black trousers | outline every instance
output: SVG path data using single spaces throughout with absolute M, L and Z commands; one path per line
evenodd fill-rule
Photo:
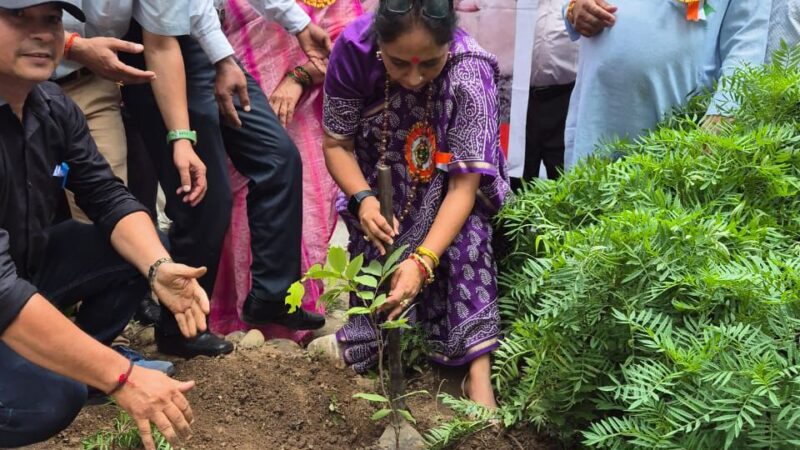
M 565 85 L 559 85 L 540 88 L 531 87 L 531 95 L 528 107 L 526 134 L 526 148 L 524 174 L 523 178 L 527 180 L 538 177 L 541 164 L 544 163 L 549 180 L 558 178 L 563 170 L 565 145 L 564 140 L 565 125 L 572 91 L 574 83 Z M 519 180 L 511 180 L 516 189 L 519 184 Z
M 145 278 L 113 249 L 108 238 L 94 226 L 69 220 L 48 229 L 48 243 L 43 265 L 31 278 L 42 294 L 59 308 L 68 308 L 81 301 L 76 317 L 76 325 L 99 341 L 108 344 L 121 333 L 132 317 L 148 286 Z M 87 392 L 85 385 L 48 371 L 23 358 L 4 344 L 0 342 L 0 448 L 22 446 L 48 439 L 69 425 L 85 403 Z
M 186 70 L 190 121 L 198 136 L 196 151 L 207 167 L 208 191 L 202 203 L 193 208 L 182 202 L 176 193 L 180 180 L 172 160 L 171 148 L 164 142 L 167 131 L 162 121 L 150 85 L 126 86 L 123 90 L 123 101 L 138 125 L 167 198 L 166 213 L 173 222 L 169 237 L 173 259 L 194 266 L 207 266 L 209 271 L 200 282 L 210 295 L 213 291 L 223 240 L 230 222 L 232 199 L 225 155 L 226 151 L 237 170 L 249 179 L 247 203 L 253 261 L 251 268 L 253 286 L 249 296 L 274 305 L 276 312 L 286 310 L 284 300 L 288 287 L 300 277 L 300 247 L 302 220 L 302 162 L 297 149 L 271 109 L 266 97 L 252 76 L 247 75 L 251 112 L 244 112 L 236 99 L 236 104 L 243 126 L 239 129 L 222 125 L 214 93 L 216 70 L 198 44 L 189 37 L 179 37 Z M 177 333 L 177 328 L 171 314 L 161 314 L 165 321 L 159 324 L 163 333 Z M 143 67 L 143 58 L 128 56 L 126 62 L 139 67 Z M 129 178 L 138 177 L 134 172 Z

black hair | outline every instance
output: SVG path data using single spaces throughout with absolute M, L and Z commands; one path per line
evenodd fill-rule
M 445 45 L 453 40 L 457 27 L 457 19 L 452 0 L 404 0 L 411 4 L 409 11 L 404 13 L 393 12 L 388 3 L 398 4 L 398 0 L 381 0 L 372 24 L 372 31 L 380 42 L 389 43 L 393 42 L 400 36 L 416 25 L 420 25 L 432 35 L 436 43 L 440 45 Z M 434 18 L 424 12 L 426 8 L 443 13 L 441 18 Z

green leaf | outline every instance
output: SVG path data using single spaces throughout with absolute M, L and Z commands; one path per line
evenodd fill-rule
M 390 321 L 386 321 L 381 324 L 381 328 L 386 330 L 393 329 L 412 329 L 413 327 L 408 324 L 408 318 L 400 318 Z
M 401 409 L 397 411 L 400 414 L 409 422 L 416 424 L 416 420 L 408 410 Z
M 289 314 L 294 313 L 297 309 L 301 307 L 303 298 L 305 293 L 305 288 L 300 281 L 295 282 L 289 287 L 287 295 L 285 298 L 285 302 L 289 307 Z
M 345 276 L 348 280 L 356 277 L 361 269 L 364 261 L 364 257 L 362 253 L 350 261 L 345 270 Z
M 387 299 L 387 295 L 385 294 L 380 294 L 374 300 L 371 305 L 371 309 L 372 308 L 376 310 L 385 304 Z
M 369 301 L 373 300 L 375 297 L 375 293 L 371 291 L 360 291 L 356 293 L 358 297 L 364 300 Z
M 345 271 L 348 263 L 347 260 L 347 255 L 345 249 L 338 247 L 330 247 L 328 254 L 328 263 L 331 268 L 335 271 L 340 273 Z
M 396 264 L 399 259 L 403 254 L 408 247 L 408 245 L 403 245 L 390 254 L 386 259 L 384 263 L 382 272 L 384 275 L 397 265 Z
M 366 400 L 371 402 L 382 403 L 389 403 L 388 399 L 378 394 L 370 393 L 357 393 L 353 395 L 353 398 Z
M 367 315 L 371 313 L 370 309 L 366 307 L 352 307 L 346 311 L 346 315 L 348 316 L 359 315 Z
M 371 418 L 372 421 L 378 421 L 384 418 L 390 414 L 392 410 L 388 408 L 382 408 L 374 413 Z
M 372 260 L 367 267 L 362 267 L 361 272 L 368 275 L 372 275 L 378 277 L 382 276 L 382 267 L 381 263 L 377 260 Z
M 361 285 L 372 288 L 377 288 L 378 284 L 378 280 L 374 277 L 369 275 L 359 275 L 354 278 L 355 282 Z

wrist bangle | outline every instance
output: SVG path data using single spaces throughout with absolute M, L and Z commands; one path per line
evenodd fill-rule
M 413 258 L 408 258 L 412 261 L 413 261 L 418 268 L 420 272 L 422 277 L 423 285 L 425 284 L 428 278 L 428 273 L 426 269 L 417 259 Z
M 110 391 L 105 395 L 111 396 L 121 389 L 128 381 L 131 373 L 133 369 L 134 364 L 132 360 L 130 360 L 128 369 L 126 373 L 120 374 L 118 378 L 117 385 Z
M 570 1 L 567 7 L 566 16 L 567 20 L 574 26 L 574 9 L 576 2 L 576 0 L 570 0 Z
M 438 267 L 440 264 L 440 260 L 436 253 L 425 247 L 421 246 L 417 248 L 416 253 L 421 256 L 426 256 L 432 260 L 434 268 Z
M 167 134 L 167 143 L 169 144 L 176 140 L 185 139 L 191 141 L 192 145 L 196 145 L 197 141 L 197 133 L 193 130 L 182 130 L 170 130 Z
M 80 37 L 80 33 L 74 32 L 69 35 L 66 41 L 64 46 L 63 57 L 65 60 L 69 59 L 71 49 L 74 44 L 75 40 Z
M 430 285 L 434 280 L 434 274 L 433 270 L 427 262 L 419 255 L 415 253 L 413 253 L 409 256 L 421 264 L 425 269 L 428 275 L 424 285 Z
M 160 303 L 154 289 L 157 273 L 159 268 L 162 264 L 166 263 L 170 263 L 175 262 L 170 258 L 164 257 L 159 259 L 151 265 L 148 271 L 148 281 L 151 291 L 151 297 L 156 303 Z

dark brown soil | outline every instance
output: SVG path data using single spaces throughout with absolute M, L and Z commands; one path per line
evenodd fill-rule
M 302 449 L 372 449 L 383 430 L 384 423 L 376 424 L 369 419 L 375 409 L 362 400 L 351 399 L 355 392 L 374 392 L 373 381 L 333 367 L 327 363 L 315 360 L 303 351 L 281 352 L 267 345 L 259 349 L 238 351 L 226 357 L 217 359 L 199 358 L 189 361 L 177 360 L 178 379 L 195 379 L 198 386 L 188 395 L 196 417 L 193 438 L 186 444 L 185 449 L 241 449 L 245 450 Z M 116 412 L 112 406 L 87 406 L 71 427 L 48 442 L 29 447 L 28 450 L 58 449 L 81 449 L 81 440 L 103 429 L 110 429 Z M 429 372 L 409 382 L 409 389 L 427 389 L 431 395 L 416 397 L 408 402 L 419 423 L 418 429 L 423 431 L 451 417 L 452 413 L 436 402 L 435 397 L 440 390 L 452 390 L 457 383 L 443 382 L 441 374 Z M 491 428 L 451 447 L 466 450 L 554 449 L 531 430 L 519 429 L 499 433 Z

